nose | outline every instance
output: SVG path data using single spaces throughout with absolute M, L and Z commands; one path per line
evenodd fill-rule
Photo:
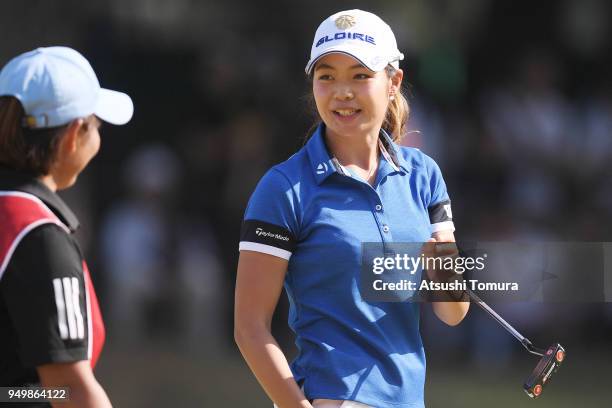
M 339 85 L 337 88 L 335 95 L 336 99 L 344 101 L 352 100 L 354 97 L 354 93 L 350 86 L 344 85 Z

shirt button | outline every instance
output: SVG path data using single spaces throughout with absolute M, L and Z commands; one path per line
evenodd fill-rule
M 388 225 L 383 225 L 383 231 L 386 233 L 388 233 L 390 229 Z
M 382 210 L 382 206 L 380 205 L 376 205 L 375 207 L 376 211 L 380 211 Z

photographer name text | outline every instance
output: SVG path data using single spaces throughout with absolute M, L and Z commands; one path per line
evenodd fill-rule
M 377 280 L 373 281 L 373 289 L 377 291 L 464 291 L 469 288 L 475 291 L 519 291 L 519 284 L 516 282 L 483 282 L 473 279 L 461 281 L 443 282 L 434 282 L 426 280 L 422 280 L 419 285 L 415 282 L 404 279 L 396 282 L 385 282 L 382 280 Z

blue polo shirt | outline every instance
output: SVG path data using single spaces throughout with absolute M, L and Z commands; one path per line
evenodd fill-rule
M 397 146 L 385 132 L 381 131 L 379 144 L 382 152 L 374 187 L 354 175 L 329 154 L 324 141 L 325 127 L 321 125 L 303 148 L 286 161 L 271 168 L 261 179 L 249 201 L 242 228 L 240 250 L 256 251 L 288 259 L 288 268 L 284 285 L 290 301 L 289 324 L 295 335 L 299 354 L 290 365 L 296 380 L 301 384 L 308 399 L 320 398 L 356 401 L 376 407 L 424 407 L 425 356 L 419 330 L 419 303 L 369 303 L 363 300 L 359 288 L 362 242 L 424 242 L 436 231 L 454 229 L 447 190 L 439 168 L 433 160 L 417 149 Z

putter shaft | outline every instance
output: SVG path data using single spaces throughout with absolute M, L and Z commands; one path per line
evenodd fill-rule
M 503 327 L 510 333 L 531 353 L 540 356 L 544 356 L 545 351 L 541 349 L 534 346 L 530 341 L 522 335 L 507 322 L 491 308 L 478 296 L 474 292 L 468 288 L 466 292 L 471 299 L 476 303 L 492 317 Z

